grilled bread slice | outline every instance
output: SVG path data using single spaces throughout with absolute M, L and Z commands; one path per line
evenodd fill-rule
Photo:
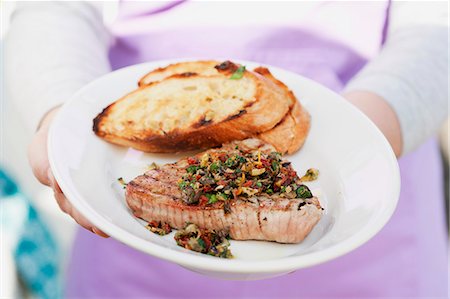
M 228 62 L 217 69 L 222 73 L 218 75 L 208 76 L 187 73 L 174 75 L 161 81 L 145 85 L 127 95 L 105 108 L 94 120 L 93 130 L 100 137 L 112 143 L 131 147 L 148 152 L 175 152 L 216 146 L 234 140 L 240 140 L 271 129 L 281 121 L 290 108 L 290 102 L 286 101 L 284 91 L 271 81 L 256 73 L 244 71 L 242 78 L 235 80 L 229 78 L 238 68 L 236 64 Z
M 258 134 L 256 137 L 275 146 L 276 149 L 280 152 L 290 154 L 295 152 L 300 149 L 303 145 L 309 132 L 311 118 L 306 109 L 302 106 L 293 93 L 285 84 L 274 77 L 266 67 L 259 67 L 253 70 L 269 79 L 282 89 L 285 93 L 286 98 L 289 98 L 292 103 L 288 112 L 280 122 L 273 129 Z
M 220 64 L 220 61 L 208 60 L 203 61 L 194 61 L 182 62 L 169 65 L 165 67 L 156 69 L 148 73 L 139 80 L 138 86 L 142 86 L 147 85 L 153 82 L 161 81 L 168 77 L 178 74 L 191 74 L 189 73 L 204 75 L 218 75 L 219 71 L 214 67 Z
M 278 124 L 273 128 L 257 135 L 256 137 L 274 145 L 279 152 L 291 154 L 295 152 L 303 146 L 310 127 L 310 115 L 297 99 L 291 90 L 283 83 L 274 77 L 266 67 L 258 67 L 253 71 L 262 75 L 273 82 L 282 89 L 285 94 L 284 100 L 289 101 L 290 108 L 288 112 Z M 150 83 L 163 80 L 168 77 L 178 74 L 190 74 L 192 73 L 204 75 L 216 75 L 220 73 L 216 68 L 221 62 L 211 60 L 206 61 L 195 61 L 176 63 L 150 72 L 140 79 L 139 86 L 150 84 Z

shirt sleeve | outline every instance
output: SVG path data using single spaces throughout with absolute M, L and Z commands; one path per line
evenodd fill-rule
M 449 79 L 447 70 L 448 66 L 448 18 L 446 2 L 421 2 L 417 3 L 409 2 L 392 2 L 390 27 L 386 42 L 379 55 L 360 71 L 349 83 L 344 91 L 370 91 L 380 96 L 389 103 L 396 113 L 401 126 L 403 142 L 403 154 L 410 152 L 439 130 L 440 126 L 448 116 L 448 89 Z
M 104 25 L 99 5 L 89 2 L 72 2 L 54 1 L 52 2 L 18 2 L 11 19 L 10 29 L 6 38 L 4 55 L 5 69 L 6 95 L 17 107 L 28 128 L 34 131 L 42 117 L 48 110 L 62 103 L 72 96 L 77 90 L 95 78 L 109 71 L 110 67 L 107 54 L 111 38 Z

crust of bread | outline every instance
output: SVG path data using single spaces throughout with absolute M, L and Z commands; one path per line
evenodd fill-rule
M 254 71 L 270 80 L 282 89 L 286 94 L 284 98 L 290 102 L 289 112 L 283 118 L 274 128 L 257 136 L 276 146 L 278 151 L 284 153 L 292 153 L 298 150 L 303 144 L 309 129 L 309 114 L 303 109 L 293 93 L 284 83 L 275 78 L 267 68 L 263 67 L 256 67 Z M 145 75 L 139 82 L 139 86 L 143 86 L 172 76 L 179 75 L 187 76 L 192 74 L 207 75 L 219 74 L 219 72 L 215 67 L 221 64 L 219 61 L 210 60 L 206 61 L 199 61 L 183 62 L 169 65 L 165 67 L 154 70 Z M 293 112 L 294 105 L 297 106 Z
M 272 129 L 259 134 L 257 137 L 262 140 L 273 145 L 279 152 L 290 154 L 294 153 L 302 147 L 308 134 L 310 127 L 310 115 L 301 105 L 297 100 L 294 105 L 278 125 Z
M 266 67 L 257 67 L 254 71 L 273 81 L 276 84 L 284 91 L 291 102 L 291 106 L 288 112 L 278 124 L 273 128 L 257 135 L 256 137 L 264 141 L 273 145 L 279 152 L 284 153 L 291 154 L 300 149 L 303 145 L 309 132 L 311 119 L 310 115 L 297 99 L 294 94 L 285 84 L 274 77 Z
M 166 78 L 176 74 L 180 74 L 189 73 L 201 75 L 216 75 L 220 73 L 213 67 L 221 63 L 219 61 L 209 60 L 205 60 L 203 61 L 198 61 L 182 62 L 168 65 L 168 66 L 151 71 L 142 77 L 138 82 L 138 86 L 144 86 L 153 82 L 164 80 Z
M 115 110 L 116 103 L 127 98 L 131 93 L 107 107 L 95 118 L 93 129 L 96 134 L 107 141 L 117 144 L 135 148 L 147 152 L 174 152 L 186 150 L 205 148 L 218 145 L 224 142 L 242 139 L 254 136 L 274 145 L 279 152 L 291 154 L 299 149 L 304 143 L 310 128 L 310 115 L 300 104 L 293 93 L 285 84 L 274 77 L 266 67 L 258 67 L 252 72 L 245 71 L 245 76 L 254 76 L 259 83 L 257 100 L 249 106 L 219 123 L 202 123 L 201 119 L 189 130 L 182 130 L 176 129 L 162 135 L 148 130 L 137 132 L 115 132 L 107 129 L 109 123 L 114 123 L 113 117 L 110 117 L 111 111 Z M 164 80 L 183 79 L 198 76 L 216 76 L 223 75 L 228 77 L 238 66 L 229 61 L 221 63 L 213 60 L 175 63 L 149 72 L 138 81 L 139 88 L 136 92 Z M 286 110 L 287 104 L 287 111 L 277 123 L 267 121 L 267 118 L 277 119 L 281 111 Z M 267 111 L 274 112 L 278 116 L 268 115 Z
M 174 75 L 159 82 L 154 82 L 140 87 L 107 107 L 94 119 L 93 128 L 96 135 L 112 143 L 130 147 L 147 152 L 175 152 L 212 147 L 235 140 L 241 140 L 271 129 L 281 121 L 290 108 L 289 102 L 284 99 L 284 92 L 270 80 L 256 73 L 246 71 L 243 75 L 255 85 L 254 99 L 241 110 L 219 121 L 206 121 L 199 119 L 186 128 L 182 129 L 178 128 L 162 133 L 150 128 L 136 130 L 131 126 L 136 120 L 127 116 L 129 105 L 124 102 L 135 96 L 140 96 L 160 84 L 165 84 L 173 80 L 189 80 L 194 78 L 200 82 L 207 82 L 213 78 L 219 77 L 224 80 L 230 80 L 222 75 L 212 76 L 202 76 L 194 74 L 187 76 L 182 74 Z M 117 115 L 121 116 L 121 123 L 117 124 Z M 123 104 L 126 108 L 121 108 L 117 107 Z M 124 127 L 118 131 L 117 127 Z

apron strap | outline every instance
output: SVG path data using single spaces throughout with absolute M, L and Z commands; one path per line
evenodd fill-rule
M 391 5 L 392 0 L 389 0 L 387 3 L 385 15 L 385 19 L 382 31 L 382 34 L 381 45 L 385 45 L 384 44 L 386 41 L 388 33 L 389 26 L 389 22 Z

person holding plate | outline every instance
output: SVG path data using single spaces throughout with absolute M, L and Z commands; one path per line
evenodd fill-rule
M 447 116 L 448 66 L 447 3 L 353 2 L 244 2 L 240 3 L 180 1 L 150 2 L 123 1 L 119 4 L 77 2 L 18 3 L 7 40 L 5 56 L 7 87 L 31 130 L 37 129 L 30 147 L 29 156 L 32 169 L 40 182 L 52 188 L 60 208 L 86 229 L 78 232 L 74 245 L 66 287 L 66 298 L 230 298 L 367 297 L 445 297 L 447 288 L 446 239 L 440 157 L 436 142 L 431 139 Z M 391 220 L 379 234 L 366 244 L 352 253 L 325 264 L 266 281 L 221 281 L 193 273 L 178 266 L 138 252 L 111 239 L 102 239 L 90 232 L 104 237 L 108 236 L 90 223 L 67 201 L 49 168 L 46 145 L 48 129 L 60 106 L 85 84 L 112 70 L 142 62 L 179 57 L 230 57 L 256 61 L 282 67 L 319 82 L 342 95 L 371 119 L 386 137 L 399 159 L 402 181 L 401 197 L 396 211 Z M 103 22 L 115 13 L 114 22 Z

